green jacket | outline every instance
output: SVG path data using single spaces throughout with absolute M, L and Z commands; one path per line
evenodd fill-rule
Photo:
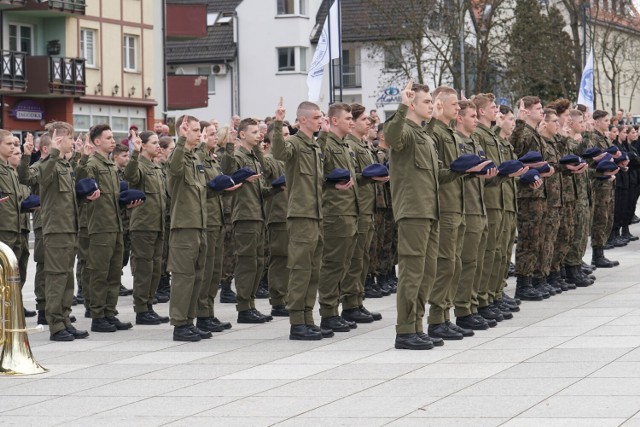
M 350 174 L 354 181 L 354 185 L 350 189 L 345 191 L 339 190 L 335 187 L 335 183 L 329 182 L 325 182 L 323 189 L 323 216 L 357 216 L 359 212 L 358 207 L 358 193 L 357 178 L 355 174 L 355 155 L 350 149 L 348 144 L 333 133 L 329 132 L 326 138 L 318 138 L 323 151 L 324 157 L 324 174 L 325 176 L 335 169 L 338 168 L 349 170 Z
M 464 197 L 465 215 L 477 215 L 486 216 L 486 211 L 484 199 L 485 191 L 485 180 L 480 179 L 473 175 L 469 175 L 463 179 L 464 185 Z M 484 158 L 486 157 L 483 148 L 473 137 L 467 137 L 456 131 L 457 137 L 461 140 L 464 146 L 462 151 L 465 153 L 478 155 Z M 486 182 L 496 181 L 497 177 L 487 181 Z M 497 187 L 501 186 L 493 184 Z
M 561 176 L 563 167 L 559 163 L 559 157 L 555 138 L 550 141 L 543 137 L 544 145 L 543 157 L 546 162 L 555 169 L 555 173 L 552 176 L 544 178 L 543 186 L 545 190 L 546 198 L 548 207 L 562 207 L 563 199 L 562 184 L 562 180 Z
M 288 205 L 288 196 L 287 189 L 284 190 L 266 199 L 266 204 L 265 206 L 267 218 L 267 223 L 269 224 L 286 222 Z M 285 166 L 284 162 L 275 159 L 271 153 L 266 155 L 260 155 L 261 162 L 265 179 L 269 184 L 274 180 L 285 174 Z
M 75 192 L 75 182 L 73 169 L 68 161 L 60 157 L 60 151 L 52 148 L 48 157 L 42 161 L 39 170 L 38 180 L 40 184 L 41 212 L 43 234 L 62 233 L 76 233 L 78 229 L 78 205 Z
M 355 175 L 358 186 L 357 192 L 359 213 L 366 215 L 372 215 L 375 213 L 376 198 L 376 189 L 378 186 L 374 180 L 362 176 L 362 170 L 369 165 L 376 163 L 376 161 L 366 142 L 361 140 L 350 134 L 344 139 L 351 151 L 355 156 Z
M 375 186 L 376 190 L 376 209 L 392 209 L 392 199 L 391 197 L 390 182 L 383 183 L 385 184 Z M 381 147 L 377 147 L 373 152 L 374 157 L 377 163 L 382 164 L 388 167 L 389 163 L 389 153 L 387 149 Z
M 88 234 L 122 232 L 122 221 L 119 212 L 120 208 L 119 204 L 120 182 L 115 164 L 111 161 L 99 153 L 94 153 L 83 166 L 82 161 L 77 170 L 77 179 L 92 178 L 96 181 L 100 190 L 100 197 L 94 201 L 90 202 L 86 205 L 86 212 L 88 224 Z
M 575 183 L 576 200 L 579 202 L 590 204 L 591 198 L 591 188 L 589 176 L 588 171 L 581 174 L 573 175 L 574 185 Z M 581 149 L 581 145 L 572 138 L 568 138 L 568 144 L 571 153 L 580 156 L 585 152 Z
M 233 193 L 233 203 L 232 222 L 243 220 L 260 221 L 266 221 L 265 204 L 265 199 L 269 191 L 265 187 L 264 178 L 263 177 L 251 183 L 246 180 L 238 190 Z M 259 174 L 263 173 L 262 166 L 254 150 L 248 151 L 243 147 L 239 147 L 234 153 L 234 143 L 228 143 L 226 149 L 228 154 L 233 151 L 233 156 L 230 155 L 222 158 L 221 163 L 223 172 L 229 176 L 241 168 L 249 168 Z
M 562 172 L 560 177 L 562 186 L 562 194 L 563 202 L 576 202 L 576 188 L 575 179 L 576 175 L 572 173 L 563 165 L 559 165 L 560 169 L 556 172 Z M 572 139 L 559 134 L 555 136 L 556 142 L 555 146 L 558 152 L 558 157 L 560 158 L 572 153 L 571 143 Z
M 206 229 L 207 220 L 206 199 L 207 192 L 205 168 L 201 163 L 194 150 L 185 150 L 186 138 L 180 137 L 168 161 L 168 185 L 170 200 L 170 207 L 171 229 Z
M 40 194 L 39 187 L 39 169 L 41 164 L 44 159 L 42 158 L 30 165 L 30 156 L 23 155 L 17 169 L 18 178 L 20 183 L 30 187 L 31 194 L 38 195 Z M 33 212 L 33 226 L 36 230 L 42 227 L 41 210 L 37 210 Z
M 521 120 L 516 120 L 516 125 L 511 136 L 511 144 L 514 148 L 514 152 L 518 158 L 530 151 L 536 151 L 544 156 L 545 144 L 539 133 L 532 127 Z M 518 198 L 546 198 L 545 185 L 535 189 L 531 188 L 528 184 L 521 184 L 518 180 Z
M 396 112 L 386 122 L 384 128 L 385 143 L 390 147 L 390 182 L 394 217 L 396 221 L 407 218 L 421 218 L 439 220 L 439 183 L 450 182 L 456 180 L 463 175 L 443 168 L 438 159 L 434 142 L 426 130 L 412 121 L 406 119 L 408 108 L 405 104 L 401 104 Z
M 506 160 L 503 156 L 502 147 L 498 137 L 493 129 L 486 127 L 483 123 L 479 123 L 471 137 L 479 142 L 487 158 L 492 160 L 498 166 Z M 487 209 L 504 209 L 505 190 L 504 181 L 499 185 L 490 185 L 485 187 L 484 194 L 484 201 Z
M 6 163 L 0 161 L 0 190 L 5 196 L 10 198 L 0 204 L 0 217 L 3 221 L 0 221 L 0 230 L 20 233 L 20 204 L 22 200 L 22 196 L 16 172 L 13 168 Z
M 131 158 L 124 171 L 124 177 L 128 181 L 130 188 L 139 190 L 144 192 L 146 196 L 144 203 L 130 210 L 129 231 L 144 231 L 165 232 L 166 188 L 164 175 L 160 166 L 143 156 L 138 151 L 134 151 Z
M 285 174 L 288 196 L 287 218 L 299 218 L 322 219 L 322 195 L 324 178 L 323 171 L 323 156 L 321 148 L 318 143 L 300 131 L 284 140 L 282 132 L 282 121 L 275 121 L 271 148 L 274 158 L 285 163 Z
M 442 166 L 446 168 L 450 168 L 451 163 L 461 155 L 461 147 L 464 145 L 456 135 L 454 130 L 438 119 L 432 118 L 426 127 L 427 131 L 435 142 L 439 160 L 442 162 Z M 440 212 L 465 214 L 464 193 L 464 181 L 460 179 L 442 185 L 439 192 L 440 208 Z
M 211 188 L 207 187 L 207 228 L 224 226 L 222 194 L 224 193 L 213 191 Z M 215 149 L 210 151 L 207 149 L 206 144 L 202 144 L 197 148 L 196 153 L 200 159 L 204 166 L 206 179 L 207 183 L 218 176 L 223 174 L 221 166 L 215 153 Z

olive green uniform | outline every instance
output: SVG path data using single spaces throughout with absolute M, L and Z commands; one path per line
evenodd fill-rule
M 263 272 L 264 264 L 265 223 L 266 217 L 264 207 L 265 188 L 263 178 L 261 177 L 253 182 L 245 181 L 233 196 L 233 205 L 232 220 L 234 229 L 233 233 L 236 255 L 236 266 L 234 271 L 237 303 L 236 308 L 239 312 L 255 308 L 255 295 Z M 249 168 L 258 174 L 262 174 L 262 167 L 255 153 L 256 146 L 251 152 L 240 146 L 234 153 L 234 143 L 228 143 L 226 147 L 226 155 L 221 158 L 222 170 L 229 175 L 241 168 Z
M 206 194 L 207 190 L 205 170 L 194 150 L 185 149 L 186 138 L 180 137 L 168 161 L 168 185 L 171 207 L 171 230 L 169 246 L 168 269 L 172 275 L 170 310 L 171 324 L 175 326 L 191 325 L 197 314 L 197 303 L 203 279 L 207 246 L 206 235 Z
M 408 107 L 402 103 L 395 114 L 385 123 L 384 130 L 385 141 L 390 147 L 390 181 L 394 216 L 398 224 L 398 257 L 399 279 L 397 293 L 397 319 L 396 330 L 397 334 L 410 334 L 424 331 L 423 319 L 427 302 L 435 279 L 439 234 L 438 220 L 439 216 L 439 183 L 454 181 L 459 178 L 460 174 L 441 168 L 433 141 L 425 129 L 412 121 L 406 119 Z
M 313 310 L 318 290 L 319 273 L 324 243 L 322 221 L 323 217 L 322 204 L 323 178 L 322 151 L 319 144 L 302 132 L 298 132 L 284 140 L 281 121 L 275 121 L 272 141 L 272 153 L 274 158 L 285 163 L 285 174 L 288 192 L 287 229 L 289 238 L 287 265 L 289 269 L 288 291 L 286 300 L 291 325 L 314 325 Z M 321 132 L 320 137 L 325 138 L 325 134 Z
M 118 300 L 122 272 L 123 250 L 122 224 L 119 212 L 119 204 L 120 182 L 115 164 L 100 153 L 95 153 L 85 164 L 78 167 L 77 174 L 77 179 L 91 178 L 96 181 L 100 190 L 100 197 L 88 203 L 86 209 L 89 239 L 89 247 L 86 267 L 89 271 L 89 283 L 82 284 L 90 288 L 90 303 L 91 315 L 93 319 L 116 316 L 118 312 L 116 308 Z
M 358 222 L 358 188 L 355 175 L 353 154 L 345 140 L 336 136 L 333 132 L 329 132 L 325 144 L 321 143 L 324 155 L 324 174 L 326 175 L 337 168 L 348 170 L 354 182 L 353 186 L 346 191 L 338 190 L 333 182 L 326 182 L 323 188 L 323 219 L 324 247 L 320 272 L 319 296 L 320 314 L 322 318 L 326 318 L 338 316 L 338 310 L 339 300 L 344 282 L 355 247 Z M 352 297 L 358 291 L 352 284 L 349 292 Z
M 375 218 L 376 194 L 377 188 L 376 181 L 362 176 L 363 169 L 377 162 L 372 153 L 366 141 L 360 140 L 351 134 L 344 137 L 350 149 L 355 155 L 355 175 L 358 186 L 357 192 L 359 215 L 357 221 L 357 228 L 356 241 L 348 270 L 344 279 L 341 291 L 343 310 L 357 308 L 363 305 L 364 295 L 364 284 L 369 267 L 370 257 L 369 249 L 373 238 L 375 227 Z
M 23 288 L 26 281 L 29 257 L 30 259 L 29 242 L 29 236 L 31 229 L 30 222 L 30 213 L 21 211 L 20 218 L 20 235 L 18 239 L 19 252 L 18 263 L 21 289 Z M 20 184 L 21 194 L 21 198 L 24 200 L 31 194 L 29 188 L 25 185 Z
M 440 236 L 438 250 L 436 280 L 429 299 L 430 307 L 428 321 L 430 325 L 441 324 L 450 319 L 450 308 L 453 307 L 453 302 L 460 277 L 462 264 L 461 258 L 463 241 L 465 231 L 464 208 L 464 181 L 460 179 L 442 185 L 438 193 L 440 204 L 439 230 Z M 462 144 L 452 128 L 434 117 L 425 128 L 435 142 L 439 160 L 444 168 L 449 168 L 451 163 L 460 155 L 460 144 Z
M 224 241 L 224 228 L 222 197 L 219 193 L 207 187 L 207 221 L 206 225 L 207 239 L 207 247 L 205 259 L 205 266 L 203 280 L 198 299 L 197 318 L 215 318 L 214 309 L 215 298 L 218 292 L 222 273 L 223 245 Z M 223 173 L 214 151 L 208 151 L 206 145 L 202 144 L 197 153 L 204 166 L 206 181 L 208 182 Z
M 148 312 L 156 292 L 160 280 L 162 249 L 164 239 L 166 198 L 166 186 L 161 166 L 141 155 L 139 151 L 134 151 L 131 158 L 124 171 L 124 178 L 128 181 L 130 188 L 139 190 L 144 192 L 146 197 L 143 204 L 131 210 L 129 221 L 129 229 L 131 237 L 131 256 L 135 261 L 133 292 L 134 312 L 139 313 Z
M 76 199 L 74 174 L 71 166 L 68 161 L 62 158 L 58 149 L 51 148 L 49 156 L 40 163 L 38 181 L 40 186 L 42 229 L 44 240 L 44 266 L 46 277 L 46 284 L 45 288 L 46 304 L 45 314 L 52 334 L 60 331 L 71 325 L 69 318 L 73 296 L 74 286 L 73 267 L 75 259 L 76 243 L 78 228 L 78 207 Z
M 0 204 L 0 218 L 3 218 L 0 222 L 0 241 L 4 243 L 12 249 L 17 257 L 19 257 L 20 212 L 20 205 L 22 198 L 19 182 L 15 170 L 6 163 L 0 161 L 0 190 L 8 199 Z

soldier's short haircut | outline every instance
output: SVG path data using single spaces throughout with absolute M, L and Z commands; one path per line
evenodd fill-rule
M 148 142 L 151 137 L 152 136 L 157 134 L 155 132 L 146 130 L 146 131 L 141 132 L 139 135 L 140 138 L 142 143 L 144 144 L 148 143 Z
M 592 116 L 594 120 L 599 120 L 599 119 L 607 117 L 609 114 L 609 113 L 603 110 L 595 110 Z
M 173 139 L 169 136 L 164 136 L 159 138 L 159 144 L 162 149 L 166 149 L 170 146 L 173 141 Z
M 46 134 L 42 134 L 39 138 L 39 144 L 41 148 L 44 147 L 49 147 L 51 144 L 51 137 L 47 134 L 49 133 L 44 133 Z
M 349 104 L 343 103 L 334 103 L 329 106 L 329 109 L 327 114 L 329 118 L 337 117 L 339 113 L 344 112 L 342 111 L 349 113 L 351 112 L 351 107 Z
M 577 109 L 570 109 L 569 112 L 569 118 L 573 120 L 574 120 L 580 117 L 584 117 L 583 113 Z
M 550 103 L 545 107 L 549 108 L 553 108 L 557 113 L 559 115 L 563 114 L 563 113 L 571 108 L 571 103 L 568 99 L 562 98 L 560 98 Z
M 508 115 L 509 113 L 513 113 L 513 109 L 510 106 L 506 105 L 500 105 L 499 108 L 499 112 L 503 115 Z
M 307 116 L 310 113 L 314 111 L 320 111 L 320 107 L 316 104 L 312 102 L 306 101 L 304 101 L 299 104 L 297 109 L 296 116 L 299 118 L 303 116 Z
M 544 119 L 545 121 L 549 121 L 551 118 L 551 116 L 557 116 L 558 114 L 556 110 L 552 108 L 545 108 L 543 113 L 544 115 Z
M 0 129 L 0 141 L 4 141 L 4 139 L 8 137 L 13 138 L 13 134 L 9 131 L 8 130 Z
M 350 105 L 353 118 L 353 120 L 357 120 L 361 115 L 365 113 L 366 109 L 363 105 L 356 103 L 354 103 Z
M 197 118 L 193 116 L 187 115 L 187 119 L 188 123 L 194 122 L 194 121 L 199 123 L 200 122 Z M 179 128 L 183 120 L 184 116 L 184 115 L 180 116 L 176 119 L 176 128 Z
M 443 98 L 449 96 L 456 96 L 457 98 L 457 92 L 453 88 L 446 86 L 440 86 L 434 90 L 433 95 L 432 95 L 434 100 L 438 99 L 439 98 Z
M 55 129 L 57 136 L 65 135 L 69 136 L 73 136 L 74 130 L 72 125 L 66 122 L 58 121 L 54 121 L 45 125 L 45 129 L 50 136 L 52 136 Z
M 482 93 L 472 97 L 471 100 L 475 106 L 477 110 L 487 108 L 491 103 L 495 101 L 495 95 L 492 93 Z
M 584 114 L 585 113 L 587 112 L 587 107 L 585 105 L 581 104 L 576 104 L 575 109 L 576 109 Z
M 424 84 L 414 83 L 412 86 L 412 91 L 416 93 L 420 92 L 429 93 L 430 93 L 430 89 L 428 85 Z
M 91 127 L 90 132 L 90 138 L 91 142 L 94 142 L 97 138 L 101 137 L 102 133 L 106 131 L 111 130 L 110 126 L 107 124 L 98 124 Z
M 472 110 L 477 111 L 476 105 L 471 101 L 467 100 L 460 100 L 458 104 L 460 108 L 459 113 L 460 116 L 466 116 L 468 110 Z
M 541 103 L 541 101 L 539 97 L 535 96 L 525 96 L 521 99 L 524 104 L 524 108 L 527 109 L 531 108 L 531 107 L 540 103 Z
M 208 121 L 201 121 L 199 122 L 200 126 L 200 131 L 203 132 L 204 132 L 205 129 L 210 126 L 214 126 Z
M 258 125 L 258 123 L 255 119 L 251 118 L 247 118 L 242 120 L 241 120 L 238 126 L 238 133 L 245 131 L 246 131 L 249 126 Z
M 121 143 L 117 143 L 113 151 L 113 156 L 126 152 L 129 152 L 129 147 Z

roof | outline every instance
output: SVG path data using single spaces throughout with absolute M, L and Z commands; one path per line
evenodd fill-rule
M 191 40 L 177 41 L 167 41 L 165 50 L 167 63 L 172 64 L 197 63 L 217 62 L 230 61 L 236 58 L 237 51 L 237 47 L 234 41 L 234 29 L 233 24 L 223 24 L 217 23 L 207 29 L 208 35 L 205 37 Z M 235 10 L 242 0 L 206 0 L 208 12 L 223 14 L 232 14 Z M 181 3 L 185 4 L 202 3 L 202 0 L 171 0 L 172 3 Z

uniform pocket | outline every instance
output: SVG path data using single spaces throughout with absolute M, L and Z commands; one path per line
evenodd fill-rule
M 315 171 L 315 160 L 314 158 L 315 154 L 314 150 L 307 148 L 301 148 L 299 152 L 300 153 L 299 158 L 299 173 L 306 175 L 313 175 Z
M 432 168 L 432 158 L 431 153 L 428 146 L 427 147 L 428 141 L 417 140 L 414 146 L 414 156 L 415 166 L 420 169 L 431 170 Z

